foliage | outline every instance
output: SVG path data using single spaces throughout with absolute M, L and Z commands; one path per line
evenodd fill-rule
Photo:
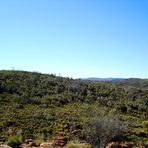
M 82 130 L 88 125 L 95 127 L 96 123 L 102 124 L 105 123 L 104 128 L 108 126 L 110 121 L 115 120 L 117 124 L 119 122 L 114 117 L 118 118 L 127 127 L 124 131 L 124 139 L 132 141 L 138 141 L 144 142 L 147 137 L 147 123 L 148 101 L 148 80 L 131 79 L 122 81 L 110 82 L 98 82 L 86 81 L 78 79 L 65 78 L 51 74 L 41 74 L 36 72 L 16 71 L 0 71 L 0 139 L 6 141 L 10 136 L 15 135 L 20 131 L 23 138 L 24 139 L 30 138 L 35 139 L 39 142 L 51 139 L 56 136 L 59 132 L 64 131 L 69 136 L 69 140 L 76 139 L 85 140 Z M 112 136 L 103 141 L 104 143 L 112 138 Z M 116 133 L 114 135 L 118 134 L 119 130 L 117 129 Z M 11 137 L 9 141 L 15 141 Z M 139 133 L 134 132 L 138 129 Z M 97 117 L 94 121 L 94 115 Z
M 104 147 L 105 145 L 116 137 L 118 136 L 118 139 L 116 138 L 119 142 L 119 140 L 122 141 L 122 136 L 124 128 L 123 125 L 122 121 L 119 120 L 117 116 L 108 116 L 106 117 L 93 117 L 91 121 L 85 127 L 83 132 L 86 138 L 86 142 L 87 141 L 93 145 L 94 147 L 98 147 L 99 146 Z
M 20 136 L 10 136 L 7 141 L 7 144 L 12 147 L 15 148 L 19 148 L 20 143 L 21 145 L 22 139 Z

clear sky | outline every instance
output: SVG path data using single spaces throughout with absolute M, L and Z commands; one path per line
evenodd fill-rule
M 36 71 L 44 73 L 53 73 L 58 75 L 76 78 L 83 77 L 133 77 L 148 78 L 148 0 L 0 0 L 0 69 L 11 69 L 32 71 Z

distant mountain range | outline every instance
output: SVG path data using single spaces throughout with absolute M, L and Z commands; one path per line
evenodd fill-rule
M 88 78 L 79 78 L 83 80 L 96 81 L 119 81 L 126 80 L 126 78 L 99 78 L 95 77 L 92 77 Z

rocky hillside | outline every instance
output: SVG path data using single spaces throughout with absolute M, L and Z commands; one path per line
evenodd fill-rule
M 63 132 L 67 137 L 67 142 L 76 140 L 79 141 L 84 141 L 93 145 L 99 145 L 103 146 L 110 141 L 119 141 L 140 142 L 144 144 L 148 144 L 148 123 L 147 118 L 148 114 L 148 90 L 146 89 L 147 81 L 140 81 L 140 87 L 131 87 L 125 79 L 126 84 L 125 86 L 124 81 L 116 83 L 112 82 L 98 82 L 79 80 L 74 80 L 69 78 L 65 78 L 53 75 L 43 74 L 34 72 L 16 71 L 0 71 L 0 141 L 6 142 L 10 145 L 17 143 L 21 144 L 27 139 L 32 139 L 38 143 L 53 140 L 59 133 Z

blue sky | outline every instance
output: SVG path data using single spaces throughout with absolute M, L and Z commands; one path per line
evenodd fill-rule
M 84 77 L 133 77 L 148 78 L 148 0 L 0 0 L 0 7 L 0 69 L 11 69 L 32 71 L 36 71 L 44 73 L 54 73 L 58 75 L 75 78 Z

